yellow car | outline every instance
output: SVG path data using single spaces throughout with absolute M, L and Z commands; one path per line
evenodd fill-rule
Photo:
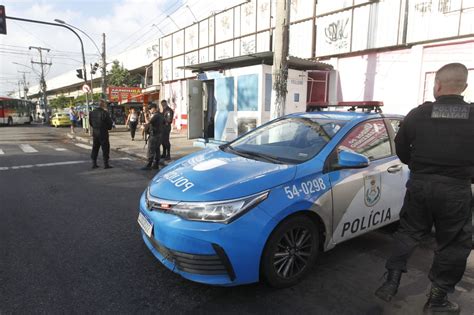
M 64 126 L 71 126 L 71 121 L 68 114 L 64 113 L 53 113 L 50 120 L 51 125 L 55 127 Z

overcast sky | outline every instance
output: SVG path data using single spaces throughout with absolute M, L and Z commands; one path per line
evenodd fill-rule
M 217 11 L 245 2 L 245 0 L 81 0 L 0 0 L 0 4 L 4 5 L 7 16 L 45 21 L 54 23 L 54 19 L 60 19 L 79 28 L 88 34 L 101 50 L 102 33 L 106 34 L 107 55 L 110 57 L 148 42 L 155 41 L 164 34 L 172 32 L 178 28 L 166 15 L 170 15 L 180 28 L 190 25 L 194 19 L 193 14 L 200 20 Z M 18 82 L 23 74 L 18 71 L 26 71 L 26 79 L 31 86 L 38 85 L 40 69 L 39 65 L 32 65 L 31 61 L 39 61 L 39 51 L 28 47 L 32 46 L 48 48 L 50 52 L 44 52 L 44 61 L 51 62 L 51 66 L 46 66 L 46 79 L 77 68 L 83 68 L 79 42 L 72 32 L 64 28 L 24 22 L 7 19 L 7 35 L 0 35 L 0 96 L 5 96 L 9 91 L 18 90 Z M 87 64 L 97 61 L 99 53 L 91 41 L 80 32 L 84 44 Z

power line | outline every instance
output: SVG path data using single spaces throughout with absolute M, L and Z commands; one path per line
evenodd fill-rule
M 142 25 L 148 25 L 161 17 L 167 14 L 167 11 L 182 1 L 178 0 L 169 6 L 159 14 L 151 19 L 147 22 Z M 109 48 L 109 50 L 112 50 L 125 42 L 130 38 L 143 30 L 143 26 L 140 26 L 137 30 L 132 33 L 127 37 L 119 42 L 119 43 L 114 45 Z M 137 40 L 133 41 L 136 42 Z M 125 48 L 124 52 L 126 50 Z M 175 12 L 177 9 L 174 11 Z

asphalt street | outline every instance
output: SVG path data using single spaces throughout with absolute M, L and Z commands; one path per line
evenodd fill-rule
M 295 314 L 420 314 L 429 288 L 427 274 L 432 258 L 433 240 L 428 241 L 416 251 L 409 265 L 410 271 L 403 279 L 398 296 L 390 303 L 385 303 L 374 297 L 373 292 L 382 282 L 385 259 L 389 252 L 390 234 L 386 231 L 376 231 L 347 242 L 322 255 L 307 279 L 292 288 L 275 290 L 262 283 L 231 288 L 208 286 L 187 281 L 162 266 L 143 244 L 137 222 L 139 197 L 154 173 L 139 171 L 144 161 L 116 152 L 111 153 L 112 169 L 90 169 L 90 150 L 64 137 L 64 133 L 48 127 L 34 125 L 22 127 L 0 127 L 0 314 L 61 313 L 218 313 L 253 314 L 258 313 Z M 462 314 L 474 314 L 474 254 L 470 255 L 465 275 L 452 296 L 463 308 Z

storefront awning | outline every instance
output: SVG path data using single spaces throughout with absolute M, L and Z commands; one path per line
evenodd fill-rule
M 254 54 L 229 58 L 208 62 L 184 66 L 178 68 L 189 70 L 196 72 L 212 71 L 224 69 L 235 68 L 260 64 L 273 65 L 273 52 L 263 52 Z M 288 66 L 290 69 L 301 70 L 330 70 L 334 68 L 328 64 L 291 56 L 288 56 Z

